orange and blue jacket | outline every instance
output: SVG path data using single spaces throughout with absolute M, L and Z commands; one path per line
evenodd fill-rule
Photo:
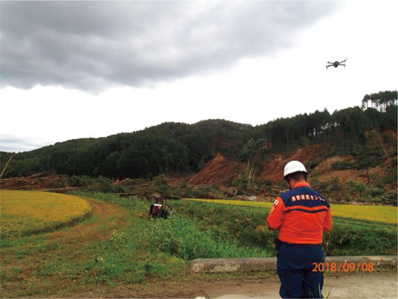
M 322 240 L 323 232 L 328 232 L 332 227 L 330 206 L 327 200 L 323 198 L 320 194 L 311 188 L 307 182 L 300 182 L 295 185 L 293 189 L 287 192 L 280 194 L 275 201 L 270 213 L 267 219 L 267 223 L 270 229 L 275 230 L 279 229 L 278 240 L 295 244 L 321 244 Z

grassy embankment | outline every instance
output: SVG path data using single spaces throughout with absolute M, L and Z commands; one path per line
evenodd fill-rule
M 189 261 L 195 258 L 244 257 L 254 257 L 275 256 L 273 244 L 276 233 L 268 230 L 265 223 L 268 209 L 254 209 L 249 207 L 218 205 L 207 203 L 180 201 L 167 201 L 176 213 L 168 219 L 149 220 L 147 216 L 149 203 L 137 198 L 119 198 L 115 196 L 99 193 L 79 194 L 96 198 L 93 215 L 78 225 L 79 229 L 66 227 L 56 232 L 25 236 L 2 238 L 1 246 L 2 254 L 1 258 L 2 270 L 1 284 L 4 296 L 14 297 L 27 296 L 44 296 L 50 294 L 64 295 L 95 289 L 98 285 L 115 286 L 161 280 L 190 279 Z M 331 232 L 325 235 L 325 248 L 328 254 L 341 255 L 380 254 L 393 254 L 397 245 L 397 233 L 394 225 L 345 220 L 336 223 Z

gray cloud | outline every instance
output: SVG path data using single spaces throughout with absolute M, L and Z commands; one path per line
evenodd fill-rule
M 26 137 L 14 136 L 6 134 L 0 134 L 0 151 L 9 152 L 17 152 L 30 151 L 48 145 L 55 143 L 48 140 L 44 140 L 39 138 Z
M 8 2 L 0 1 L 0 86 L 11 86 L 28 89 L 36 85 L 61 85 L 68 88 L 76 88 L 94 92 L 103 90 L 113 85 L 141 86 L 154 84 L 159 81 L 176 79 L 195 74 L 200 74 L 231 67 L 242 58 L 269 55 L 294 45 L 300 32 L 329 14 L 336 9 L 336 2 L 313 1 L 242 1 L 200 2 L 184 1 L 82 2 Z

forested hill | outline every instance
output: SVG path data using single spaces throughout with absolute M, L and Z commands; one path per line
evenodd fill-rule
M 254 126 L 236 123 L 225 120 L 207 120 L 190 125 L 182 123 L 166 123 L 131 133 L 123 133 L 103 138 L 93 138 L 72 140 L 45 147 L 32 151 L 15 154 L 7 168 L 10 172 L 6 176 L 24 176 L 47 170 L 54 170 L 58 173 L 72 175 L 102 176 L 115 179 L 144 177 L 149 179 L 159 174 L 183 175 L 199 171 L 211 159 L 218 153 L 233 161 L 242 162 L 264 159 L 273 154 L 291 150 L 304 145 L 327 142 L 331 153 L 353 155 L 359 157 L 366 154 L 367 145 L 371 142 L 367 131 L 377 132 L 377 138 L 382 138 L 386 143 L 396 144 L 397 112 L 396 101 L 390 102 L 386 101 L 385 105 L 379 105 L 375 108 L 355 107 L 337 111 L 331 114 L 327 110 L 306 114 L 302 114 L 289 118 L 280 118 L 259 126 Z M 1 170 L 12 153 L 1 152 Z M 370 163 L 365 158 L 363 164 Z

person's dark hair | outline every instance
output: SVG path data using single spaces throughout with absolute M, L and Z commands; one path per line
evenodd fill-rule
M 290 174 L 285 177 L 285 178 L 288 183 L 291 178 L 295 180 L 295 181 L 299 181 L 303 179 L 306 181 L 307 181 L 307 173 L 303 172 L 297 172 Z

